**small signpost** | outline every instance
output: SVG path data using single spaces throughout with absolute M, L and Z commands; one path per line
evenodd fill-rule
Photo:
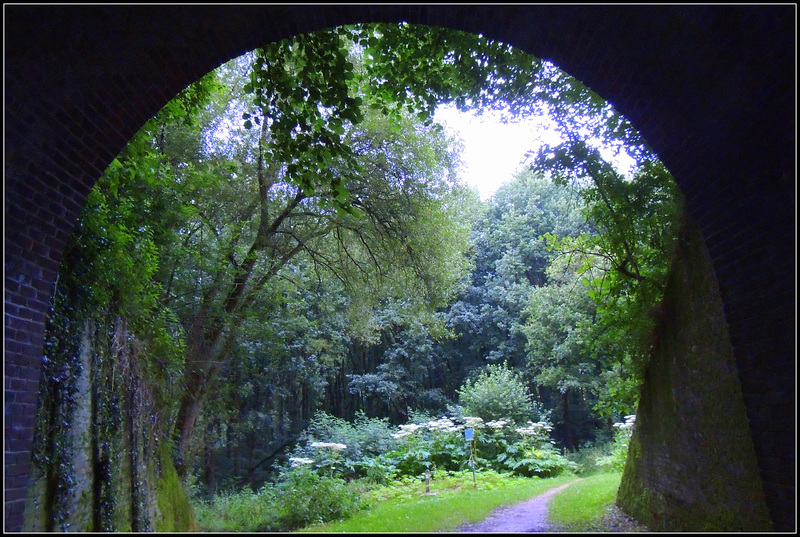
M 474 447 L 474 431 L 470 428 L 466 428 L 464 432 L 465 438 L 468 443 L 470 450 L 470 464 L 472 469 L 473 477 L 473 483 L 476 489 L 477 488 L 475 472 Z

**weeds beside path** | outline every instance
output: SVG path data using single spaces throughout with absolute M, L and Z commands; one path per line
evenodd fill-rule
M 575 480 L 575 476 L 564 476 L 546 479 L 530 478 L 504 478 L 497 481 L 490 479 L 491 473 L 478 474 L 477 488 L 473 488 L 472 478 L 444 479 L 432 486 L 432 494 L 424 494 L 424 487 L 415 486 L 412 495 L 401 498 L 383 500 L 376 503 L 367 510 L 358 514 L 347 520 L 306 528 L 300 531 L 333 533 L 338 532 L 379 533 L 406 532 L 453 532 L 466 524 L 477 523 L 484 519 L 496 508 L 514 505 L 552 489 Z

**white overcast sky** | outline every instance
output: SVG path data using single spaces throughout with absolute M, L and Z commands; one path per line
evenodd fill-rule
M 557 145 L 562 140 L 555 131 L 547 127 L 547 121 L 540 118 L 531 118 L 524 121 L 503 124 L 499 119 L 499 114 L 487 112 L 480 116 L 460 112 L 450 106 L 437 108 L 434 118 L 448 129 L 456 131 L 464 142 L 462 180 L 478 189 L 482 199 L 488 200 L 502 184 L 510 180 L 518 169 L 528 151 L 536 152 L 541 144 Z M 613 163 L 618 170 L 627 175 L 633 162 L 630 158 L 612 156 L 610 152 L 601 149 L 601 153 Z
M 444 125 L 446 129 L 456 131 L 464 142 L 462 180 L 478 189 L 482 199 L 487 200 L 504 183 L 510 180 L 524 159 L 526 152 L 538 149 L 540 143 L 557 144 L 560 140 L 557 135 L 551 132 L 539 121 L 532 119 L 522 122 L 502 124 L 497 113 L 485 112 L 481 117 L 459 112 L 453 107 L 439 107 L 435 114 L 435 119 Z

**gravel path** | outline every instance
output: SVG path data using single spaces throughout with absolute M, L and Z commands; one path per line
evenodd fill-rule
M 547 519 L 547 504 L 551 497 L 572 484 L 581 480 L 580 478 L 550 490 L 523 502 L 510 506 L 498 508 L 490 514 L 488 518 L 480 522 L 459 527 L 457 532 L 513 533 L 548 532 Z

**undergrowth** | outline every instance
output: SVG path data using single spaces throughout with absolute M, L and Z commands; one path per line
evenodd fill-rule
M 347 520 L 309 527 L 303 530 L 313 532 L 422 532 L 455 531 L 459 526 L 483 520 L 495 508 L 520 502 L 574 479 L 574 476 L 562 476 L 554 478 L 528 478 L 487 471 L 476 473 L 474 484 L 471 471 L 434 474 L 428 494 L 423 480 L 409 480 L 373 490 L 368 496 L 372 505 Z
M 256 491 L 248 489 L 218 494 L 206 501 L 194 490 L 195 511 L 199 525 L 209 531 L 290 531 L 311 526 L 316 531 L 445 531 L 486 517 L 492 509 L 524 500 L 575 478 L 600 473 L 598 489 L 591 489 L 584 507 L 594 514 L 585 516 L 581 523 L 592 523 L 596 507 L 612 505 L 619 483 L 616 467 L 624 459 L 630 427 L 620 430 L 615 442 L 566 456 L 559 453 L 546 441 L 548 425 L 544 422 L 515 430 L 520 438 L 513 437 L 492 421 L 482 430 L 475 460 L 479 469 L 475 474 L 464 468 L 471 450 L 468 445 L 454 463 L 452 454 L 465 446 L 459 431 L 448 418 L 424 424 L 407 425 L 391 437 L 399 441 L 393 449 L 381 451 L 370 449 L 357 432 L 340 426 L 338 422 L 327 419 L 327 441 L 321 441 L 310 434 L 304 448 L 294 452 L 275 483 L 270 483 Z M 603 476 L 612 471 L 617 475 L 615 484 Z M 500 470 L 490 464 L 491 460 L 502 463 Z M 426 472 L 431 476 L 430 482 L 424 481 Z M 494 455 L 487 460 L 479 455 Z
M 400 478 L 382 486 L 366 480 L 346 481 L 302 471 L 292 485 L 265 486 L 257 491 L 246 490 L 241 492 L 216 495 L 213 501 L 196 500 L 194 511 L 199 525 L 204 531 L 288 531 L 305 527 L 304 531 L 353 531 L 364 532 L 381 531 L 446 531 L 462 524 L 481 520 L 494 508 L 519 502 L 573 479 L 574 475 L 546 479 L 519 477 L 487 470 L 476 472 L 474 479 L 471 471 L 450 472 L 434 471 L 428 484 L 423 476 Z M 326 518 L 329 522 L 323 525 L 319 524 Z

